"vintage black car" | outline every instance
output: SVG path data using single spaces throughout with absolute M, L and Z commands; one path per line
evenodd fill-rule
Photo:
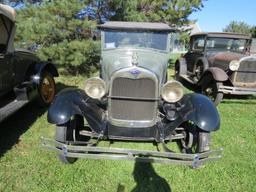
M 176 80 L 167 81 L 168 54 L 170 38 L 169 33 L 174 30 L 164 23 L 116 22 L 107 22 L 99 27 L 101 31 L 101 43 L 102 47 L 100 77 L 93 77 L 85 81 L 85 90 L 69 88 L 62 91 L 56 97 L 48 112 L 48 121 L 56 126 L 55 140 L 42 138 L 43 146 L 58 152 L 61 161 L 65 163 L 72 163 L 78 158 L 113 159 L 168 163 L 178 163 L 190 165 L 195 167 L 210 160 L 215 160 L 221 158 L 221 150 L 210 150 L 210 133 L 219 129 L 220 123 L 219 115 L 213 103 L 205 96 L 198 94 L 183 95 L 183 86 Z M 107 141 L 111 144 L 115 141 L 126 141 L 149 142 L 156 145 L 157 151 L 102 147 L 96 146 L 102 141 Z M 177 141 L 178 145 L 183 153 L 175 153 L 169 149 L 171 141 Z M 163 150 L 159 151 L 159 145 L 163 146 Z
M 7 118 L 10 115 L 25 105 L 34 98 L 38 98 L 37 99 L 40 105 L 49 105 L 52 101 L 55 95 L 56 90 L 53 76 L 58 76 L 58 73 L 54 65 L 48 62 L 41 62 L 35 55 L 28 51 L 19 49 L 14 49 L 14 43 L 15 27 L 15 17 L 16 13 L 11 7 L 4 5 L 0 4 L 0 122 Z
M 250 56 L 251 41 L 251 37 L 245 35 L 230 33 L 199 33 L 191 36 L 190 41 L 190 50 L 175 63 L 175 76 L 177 80 L 188 82 L 195 86 L 192 87 L 211 98 L 215 105 L 218 105 L 221 101 L 224 94 L 241 95 L 251 95 L 256 94 L 256 56 Z

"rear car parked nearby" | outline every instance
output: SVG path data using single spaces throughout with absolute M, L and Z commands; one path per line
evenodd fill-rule
M 210 98 L 217 106 L 221 101 L 224 94 L 241 95 L 252 95 L 256 94 L 256 56 L 250 55 L 250 52 L 253 47 L 251 46 L 252 40 L 250 36 L 231 33 L 199 33 L 191 36 L 190 41 L 190 50 L 175 63 L 175 76 L 177 80 L 189 82 L 197 89 Z
M 198 94 L 183 94 L 183 86 L 175 80 L 167 81 L 168 55 L 170 37 L 169 33 L 174 30 L 167 25 L 162 23 L 118 22 L 107 22 L 99 27 L 101 34 L 101 61 L 100 76 L 86 80 L 84 90 L 74 89 L 65 89 L 57 95 L 48 112 L 48 121 L 56 126 L 55 140 L 42 138 L 43 145 L 49 149 L 56 151 L 61 161 L 65 163 L 72 163 L 78 158 L 111 159 L 184 164 L 196 167 L 208 161 L 220 159 L 222 149 L 211 150 L 210 145 L 211 132 L 219 130 L 220 120 L 218 112 L 212 102 L 205 96 Z M 98 146 L 103 141 L 107 141 L 110 145 L 116 141 L 147 142 L 155 144 L 157 151 L 106 147 Z M 175 152 L 169 148 L 173 140 L 177 142 L 179 150 Z
M 14 38 L 16 26 L 15 25 L 15 18 L 16 14 L 14 10 L 10 7 L 5 5 L 0 4 L 0 122 L 35 98 L 37 98 L 39 104 L 44 106 L 50 104 L 54 98 L 56 90 L 55 85 L 54 77 L 58 76 L 57 70 L 54 65 L 48 62 L 43 62 L 37 57 L 32 53 L 26 50 L 18 49 L 14 49 Z

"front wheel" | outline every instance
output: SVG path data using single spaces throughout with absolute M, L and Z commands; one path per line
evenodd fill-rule
M 188 125 L 188 124 L 184 127 L 183 136 L 184 134 L 184 138 L 180 140 L 180 147 L 182 152 L 192 154 L 205 152 L 210 150 L 211 138 L 210 132 L 207 132 L 202 130 L 195 126 L 190 124 Z M 190 128 L 186 127 L 189 126 L 190 125 Z M 191 127 L 192 125 L 192 129 Z
M 219 86 L 220 86 L 223 84 L 220 82 L 211 81 L 210 83 L 206 83 L 202 85 L 202 94 L 206 95 L 213 102 L 216 107 L 222 100 L 224 95 L 223 93 L 218 91 Z
M 74 142 L 77 141 L 82 140 L 81 136 L 79 133 L 83 128 L 84 122 L 83 117 L 79 116 L 73 116 L 68 122 L 63 125 L 57 125 L 56 130 L 55 136 L 55 140 L 62 143 Z M 61 162 L 65 164 L 70 164 L 74 163 L 77 159 L 78 158 L 69 157 L 62 155 L 64 154 L 59 154 L 58 156 Z

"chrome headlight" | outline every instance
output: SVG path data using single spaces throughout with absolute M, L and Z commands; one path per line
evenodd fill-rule
M 239 69 L 240 63 L 240 62 L 236 60 L 232 60 L 229 64 L 229 69 L 232 71 L 237 71 Z
M 183 92 L 183 86 L 180 82 L 176 81 L 169 81 L 163 85 L 161 95 L 163 99 L 167 102 L 172 103 L 174 103 L 178 101 L 182 98 L 184 93 Z
M 100 78 L 96 77 L 92 77 L 94 78 L 91 78 L 85 81 L 85 91 L 88 96 L 94 99 L 101 99 L 106 93 L 106 85 L 104 81 Z

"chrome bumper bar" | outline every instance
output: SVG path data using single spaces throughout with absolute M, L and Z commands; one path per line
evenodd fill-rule
M 169 152 L 164 152 L 145 150 L 138 150 L 122 148 L 113 148 L 101 147 L 87 146 L 64 144 L 59 142 L 51 139 L 41 138 L 43 147 L 56 152 L 64 156 L 69 157 L 80 158 L 95 159 L 118 160 L 129 160 L 139 162 L 159 163 L 168 164 L 178 164 L 189 165 L 196 168 L 204 164 L 209 161 L 214 161 L 220 159 L 222 156 L 223 147 L 216 150 L 213 150 L 197 154 L 188 154 Z
M 222 86 L 219 86 L 218 92 L 223 92 L 225 94 L 243 95 L 252 95 L 256 94 L 256 88 L 250 88 L 238 87 L 226 86 L 220 85 Z

